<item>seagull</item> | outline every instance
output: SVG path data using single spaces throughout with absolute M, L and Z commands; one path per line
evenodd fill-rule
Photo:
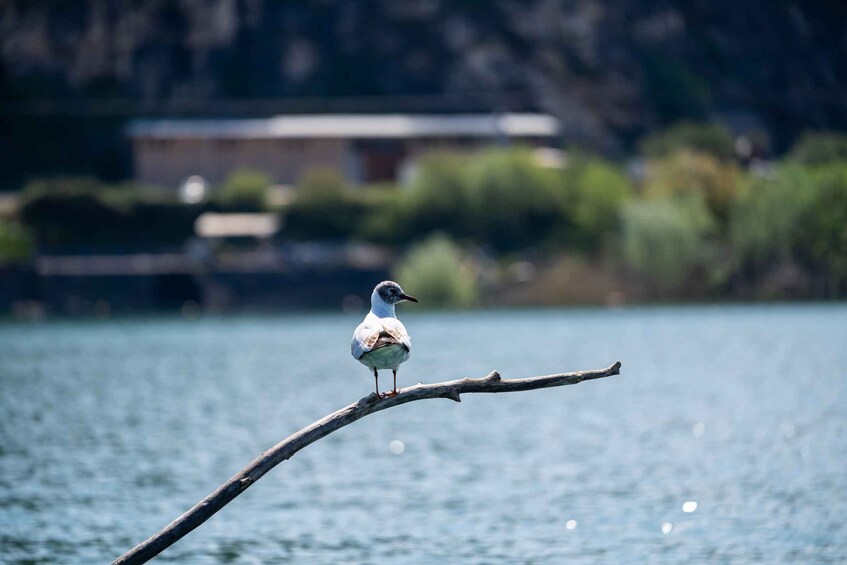
M 392 369 L 394 378 L 394 388 L 388 396 L 397 394 L 397 370 L 399 365 L 409 359 L 411 347 L 411 340 L 403 324 L 395 316 L 395 304 L 404 301 L 418 302 L 417 298 L 407 295 L 397 283 L 392 281 L 383 281 L 376 286 L 371 296 L 371 310 L 354 332 L 351 344 L 351 352 L 353 357 L 372 370 L 375 378 L 376 394 L 380 397 L 378 382 L 378 369 Z

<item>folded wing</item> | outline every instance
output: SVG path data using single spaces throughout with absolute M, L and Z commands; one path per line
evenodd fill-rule
M 400 344 L 410 351 L 411 347 L 411 340 L 402 323 L 395 318 L 371 319 L 366 318 L 355 330 L 351 344 L 351 353 L 355 359 L 359 359 L 364 354 L 379 348 L 394 344 Z

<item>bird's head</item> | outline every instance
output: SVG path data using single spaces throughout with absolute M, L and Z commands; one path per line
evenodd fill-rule
M 397 304 L 399 302 L 406 301 L 419 302 L 416 298 L 408 295 L 404 292 L 398 283 L 391 281 L 385 281 L 378 284 L 374 290 L 374 295 L 378 296 L 384 303 L 391 305 Z

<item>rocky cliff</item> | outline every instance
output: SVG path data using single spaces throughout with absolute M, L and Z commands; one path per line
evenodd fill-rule
M 119 131 L 124 118 L 136 115 L 221 115 L 268 114 L 287 111 L 436 111 L 526 109 L 548 111 L 563 119 L 567 140 L 609 152 L 625 150 L 642 133 L 682 118 L 718 118 L 740 129 L 763 129 L 780 149 L 805 128 L 847 128 L 847 6 L 840 0 L 742 0 L 483 0 L 301 1 L 233 0 L 93 0 L 61 3 L 42 0 L 5 0 L 0 8 L 0 151 L 18 158 L 4 162 L 0 176 L 7 181 L 42 172 L 88 172 L 117 178 L 128 173 L 125 145 Z

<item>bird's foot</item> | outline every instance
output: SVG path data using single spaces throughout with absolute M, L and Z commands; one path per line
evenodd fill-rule
M 387 398 L 395 396 L 399 394 L 399 390 L 392 390 L 390 391 L 386 391 L 386 392 L 382 394 L 382 398 Z

